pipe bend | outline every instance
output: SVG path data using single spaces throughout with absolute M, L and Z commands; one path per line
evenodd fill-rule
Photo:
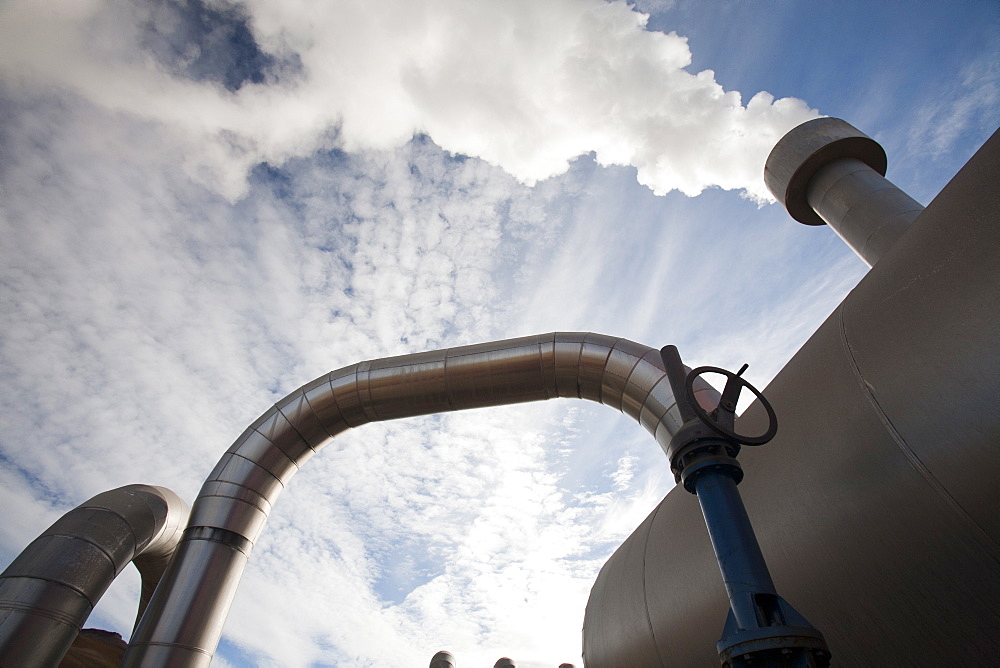
M 658 350 L 623 339 L 592 333 L 555 333 L 546 334 L 360 362 L 334 371 L 296 389 L 262 414 L 232 445 L 208 477 L 192 511 L 190 526 L 205 526 L 234 531 L 254 543 L 274 502 L 300 467 L 338 433 L 367 423 L 474 408 L 530 402 L 560 397 L 585 399 L 611 406 L 636 420 L 664 446 L 681 423 Z M 699 378 L 695 394 L 708 406 L 714 407 L 717 397 L 713 388 Z
M 142 577 L 142 589 L 136 621 L 137 625 L 158 582 L 178 545 L 188 514 L 187 504 L 167 488 L 137 484 L 122 487 L 98 494 L 65 514 L 27 546 L 0 576 L 0 666 L 57 666 L 92 610 L 117 575 L 132 561 Z
M 229 607 L 251 550 L 262 531 L 273 503 L 298 469 L 336 434 L 370 422 L 561 397 L 586 399 L 611 406 L 638 421 L 665 448 L 681 423 L 658 350 L 623 339 L 592 333 L 552 333 L 360 362 L 324 375 L 296 389 L 264 413 L 230 447 L 208 477 L 194 505 L 177 554 L 135 633 L 122 665 L 141 666 L 208 665 L 218 643 Z M 695 395 L 709 411 L 718 403 L 718 392 L 699 378 Z

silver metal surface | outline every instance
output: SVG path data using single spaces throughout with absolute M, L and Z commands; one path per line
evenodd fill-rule
M 994 135 L 912 224 L 764 391 L 779 417 L 778 436 L 764 447 L 743 449 L 738 459 L 747 474 L 739 488 L 779 592 L 827 637 L 835 666 L 991 666 L 1000 663 L 1000 518 L 997 507 L 1000 470 L 1000 206 L 1000 133 Z M 593 587 L 585 616 L 584 655 L 587 667 L 718 665 L 716 645 L 729 604 L 696 498 L 675 487 L 605 564 Z M 739 418 L 737 431 L 757 434 L 768 424 L 764 410 L 756 402 Z
M 605 403 L 634 417 L 665 446 L 677 423 L 672 394 L 657 350 L 625 340 L 589 333 L 554 333 L 357 363 L 323 376 L 292 392 L 261 416 L 230 448 L 209 476 L 192 509 L 191 519 L 177 554 L 134 635 L 123 666 L 200 666 L 212 657 L 247 558 L 264 525 L 271 506 L 299 467 L 334 435 L 369 422 L 466 409 L 572 396 Z M 699 388 L 699 396 L 713 407 L 719 395 L 708 384 Z
M 879 144 L 859 130 L 841 119 L 825 117 L 800 124 L 783 136 L 771 151 L 765 163 L 764 174 L 765 183 L 769 190 L 795 220 L 808 225 L 823 225 L 824 221 L 813 211 L 806 198 L 807 187 L 819 169 L 832 162 L 842 158 L 856 158 L 883 177 L 887 169 L 887 158 L 884 150 Z
M 905 232 L 914 220 L 925 208 L 865 164 L 854 158 L 841 158 L 823 166 L 809 183 L 807 190 L 807 200 L 813 209 L 869 266 L 873 266 L 882 256 Z
M 774 196 L 786 206 L 790 215 L 800 222 L 811 225 L 827 224 L 871 267 L 904 233 L 924 208 L 886 179 L 886 159 L 884 151 L 874 140 L 842 120 L 834 118 L 821 118 L 799 125 L 783 137 L 770 153 L 765 166 L 765 182 Z
M 113 580 L 131 562 L 135 564 L 142 578 L 142 588 L 136 622 L 140 619 L 179 541 L 188 517 L 187 505 L 169 489 L 144 485 L 129 485 L 97 495 L 64 515 L 25 548 L 0 576 L 0 666 L 57 666 L 92 610 Z
M 186 539 L 181 541 L 175 560 L 162 583 L 165 587 L 158 588 L 139 626 L 133 634 L 129 649 L 123 660 L 123 665 L 162 666 L 206 666 L 210 664 L 214 649 L 220 638 L 226 614 L 219 614 L 217 601 L 221 599 L 229 603 L 234 596 L 249 555 L 249 541 L 245 541 L 242 547 L 210 538 L 204 539 Z M 151 625 L 159 633 L 152 641 L 136 646 L 136 636 Z M 183 639 L 181 643 L 164 641 L 170 638 Z
M 431 663 L 430 668 L 457 668 L 457 664 L 455 662 L 455 658 L 451 652 L 446 652 L 442 650 L 436 654 L 431 659 Z
M 440 651 L 432 657 L 429 668 L 458 668 L 454 657 L 450 652 L 444 651 Z

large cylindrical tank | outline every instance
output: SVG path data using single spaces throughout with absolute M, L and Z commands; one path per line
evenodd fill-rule
M 778 435 L 768 446 L 744 449 L 739 458 L 746 472 L 741 491 L 779 593 L 827 637 L 835 665 L 975 666 L 1000 664 L 1000 513 L 996 512 L 1000 471 L 1000 192 L 1000 138 L 995 134 L 939 195 L 879 257 L 874 267 L 764 391 L 779 416 Z M 679 487 L 672 490 L 604 566 L 592 590 L 584 623 L 584 657 L 587 667 L 718 665 L 717 644 L 729 606 L 696 498 Z M 763 411 L 755 404 L 737 421 L 741 433 L 760 433 L 765 428 Z

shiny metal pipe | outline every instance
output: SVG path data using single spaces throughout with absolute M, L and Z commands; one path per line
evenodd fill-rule
M 832 118 L 819 118 L 799 125 L 784 136 L 772 150 L 766 162 L 764 176 L 767 187 L 797 221 L 810 225 L 828 225 L 871 267 L 906 231 L 913 221 L 925 208 L 885 178 L 886 154 L 878 143 L 843 120 Z
M 58 666 L 92 610 L 117 575 L 132 561 L 142 576 L 142 589 L 136 621 L 137 625 L 181 537 L 188 515 L 187 505 L 175 494 L 166 488 L 143 485 L 130 485 L 99 494 L 64 515 L 25 548 L 0 576 L 0 666 Z
M 587 333 L 554 333 L 362 362 L 334 371 L 298 388 L 267 411 L 240 436 L 209 475 L 195 503 L 180 547 L 133 638 L 122 665 L 131 666 L 208 666 L 215 651 L 235 591 L 253 545 L 263 528 L 273 503 L 298 469 L 333 436 L 364 423 L 472 408 L 527 402 L 561 397 L 587 399 L 616 408 L 639 422 L 665 448 L 681 423 L 658 350 L 622 339 Z M 719 394 L 703 380 L 695 387 L 699 402 L 709 410 L 717 406 Z
M 869 166 L 856 158 L 843 158 L 829 163 L 820 168 L 807 187 L 806 197 L 811 207 L 869 266 L 873 266 L 905 232 L 924 207 Z
M 456 664 L 455 657 L 450 652 L 441 650 L 432 657 L 429 668 L 456 668 Z

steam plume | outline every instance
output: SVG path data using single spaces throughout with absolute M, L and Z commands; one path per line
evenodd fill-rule
M 660 194 L 676 189 L 692 196 L 711 186 L 744 190 L 752 199 L 767 200 L 760 173 L 768 150 L 787 129 L 818 115 L 801 100 L 756 93 L 744 107 L 739 92 L 722 90 L 711 70 L 690 74 L 691 55 L 685 37 L 646 30 L 646 16 L 620 1 L 586 0 L 427 1 L 391 0 L 377 3 L 248 1 L 242 6 L 210 1 L 202 10 L 219 22 L 242 22 L 267 66 L 234 90 L 226 90 L 221 71 L 212 76 L 212 33 L 196 33 L 170 12 L 171 2 L 127 6 L 114 0 L 50 4 L 44 13 L 27 0 L 13 0 L 0 13 L 0 65 L 6 78 L 42 79 L 70 88 L 97 104 L 171 126 L 189 146 L 187 171 L 234 199 L 244 193 L 247 168 L 262 161 L 275 163 L 322 148 L 356 150 L 393 147 L 422 132 L 450 152 L 483 158 L 529 184 L 563 172 L 574 157 L 593 152 L 598 163 L 636 166 L 639 181 Z M 165 60 L 151 33 L 170 43 L 172 62 Z M 192 76 L 194 62 L 200 63 L 200 76 Z

